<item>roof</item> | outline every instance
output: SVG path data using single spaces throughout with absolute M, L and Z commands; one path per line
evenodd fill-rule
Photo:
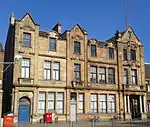
M 21 21 L 23 19 L 28 15 L 34 24 L 39 26 L 39 24 L 36 24 L 31 15 L 28 11 L 21 19 L 21 20 L 18 21 Z
M 109 42 L 115 42 L 117 38 L 116 34 L 115 36 L 114 36 L 109 39 L 105 41 Z M 120 32 L 121 36 L 122 37 L 125 32 L 124 30 L 124 32 Z
M 145 78 L 150 78 L 150 63 L 145 63 Z
M 39 31 L 39 36 L 48 37 L 48 33 L 44 31 Z

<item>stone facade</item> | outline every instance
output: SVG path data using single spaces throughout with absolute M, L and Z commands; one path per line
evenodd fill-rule
M 145 63 L 145 82 L 146 86 L 147 90 L 146 88 L 147 92 L 147 110 L 148 118 L 150 118 L 150 63 Z
M 55 116 L 57 115 L 59 120 L 63 120 L 70 121 L 70 103 L 73 99 L 76 103 L 77 120 L 88 119 L 96 115 L 102 118 L 109 119 L 113 117 L 120 119 L 130 119 L 139 118 L 143 119 L 146 118 L 146 89 L 145 84 L 144 63 L 143 46 L 135 34 L 131 27 L 128 27 L 125 32 L 121 32 L 117 31 L 114 37 L 104 42 L 93 39 L 88 39 L 87 31 L 83 29 L 77 24 L 71 29 L 61 33 L 61 24 L 57 23 L 52 30 L 48 32 L 39 30 L 39 25 L 35 23 L 28 12 L 21 20 L 15 20 L 13 23 L 14 15 L 11 19 L 9 30 L 8 39 L 6 43 L 6 55 L 5 61 L 15 60 L 15 56 L 21 55 L 23 59 L 15 62 L 14 66 L 4 74 L 4 79 L 10 78 L 10 81 L 5 80 L 4 85 L 4 90 L 7 91 L 4 95 L 3 101 L 5 102 L 4 113 L 12 111 L 16 117 L 20 119 L 19 113 L 21 112 L 20 107 L 23 103 L 23 99 L 27 101 L 30 107 L 29 113 L 31 117 L 29 119 L 30 122 L 39 121 L 43 116 L 43 112 L 52 112 Z M 29 77 L 24 78 L 22 73 L 28 73 L 23 71 L 23 66 L 28 66 L 28 65 L 23 65 L 24 58 L 30 60 L 29 65 Z M 124 83 L 124 70 L 127 69 L 127 78 L 128 82 Z M 25 46 L 24 39 L 30 40 L 31 45 Z M 49 72 L 45 68 L 45 62 L 50 63 Z M 54 39 L 56 45 L 50 45 L 50 39 Z M 126 49 L 127 59 L 124 60 L 124 49 Z M 24 33 L 25 34 L 29 34 L 31 38 L 24 38 Z M 58 69 L 54 63 L 59 63 L 59 71 Z M 48 72 L 51 79 L 45 77 Z M 55 48 L 52 52 L 50 46 Z M 11 45 L 9 40 L 13 40 Z M 7 55 L 10 54 L 10 51 L 13 55 Z M 101 69 L 106 71 L 101 72 Z M 7 99 L 9 95 L 10 100 Z M 57 79 L 58 74 L 59 78 Z
M 2 87 L 3 73 L 3 66 L 4 56 L 4 52 L 2 44 L 0 42 L 0 63 L 1 61 L 0 66 L 0 115 L 2 115 L 2 98 L 3 92 Z

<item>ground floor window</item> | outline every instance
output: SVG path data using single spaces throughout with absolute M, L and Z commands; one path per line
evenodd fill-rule
M 38 111 L 40 114 L 44 114 L 45 112 L 46 106 L 48 110 L 48 112 L 55 112 L 59 114 L 63 114 L 64 112 L 64 93 L 62 92 L 48 92 L 47 97 L 45 96 L 47 95 L 43 92 L 39 92 L 39 98 Z M 46 98 L 47 98 L 48 105 L 46 105 Z
M 108 95 L 108 112 L 111 113 L 115 113 L 115 95 Z
M 39 92 L 39 96 L 38 107 L 38 113 L 40 114 L 44 114 L 45 112 L 45 101 L 46 97 L 45 99 L 46 93 L 44 92 Z
M 148 103 L 147 106 L 147 112 L 150 112 L 150 103 Z
M 107 100 L 106 95 L 100 95 L 100 112 L 102 113 L 106 113 L 107 109 Z
M 114 95 L 100 94 L 91 94 L 90 102 L 91 112 L 92 113 L 99 113 L 97 112 L 102 113 L 115 113 L 116 111 L 116 96 Z M 99 104 L 98 106 L 98 102 L 99 100 Z
M 78 100 L 78 113 L 84 113 L 84 94 L 83 93 L 79 93 Z
M 98 104 L 97 106 L 97 102 L 98 98 L 97 100 L 97 94 L 91 94 L 91 96 L 90 100 L 91 102 L 90 103 L 91 107 L 90 105 L 91 109 L 91 113 L 97 113 L 98 109 L 97 111 Z

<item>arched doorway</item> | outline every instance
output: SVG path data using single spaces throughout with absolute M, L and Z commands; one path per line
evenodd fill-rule
M 27 97 L 22 97 L 19 99 L 19 103 L 18 118 L 18 123 L 21 124 L 25 124 L 30 122 L 30 105 L 31 103 L 29 98 Z

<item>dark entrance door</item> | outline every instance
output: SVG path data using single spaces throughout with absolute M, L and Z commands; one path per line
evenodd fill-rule
M 18 119 L 18 123 L 21 124 L 25 124 L 29 123 L 30 117 L 30 102 L 29 98 L 25 97 L 23 97 L 19 100 L 19 104 Z
M 139 96 L 130 96 L 130 106 L 132 115 L 132 119 L 140 119 L 141 117 L 140 109 L 140 105 Z

